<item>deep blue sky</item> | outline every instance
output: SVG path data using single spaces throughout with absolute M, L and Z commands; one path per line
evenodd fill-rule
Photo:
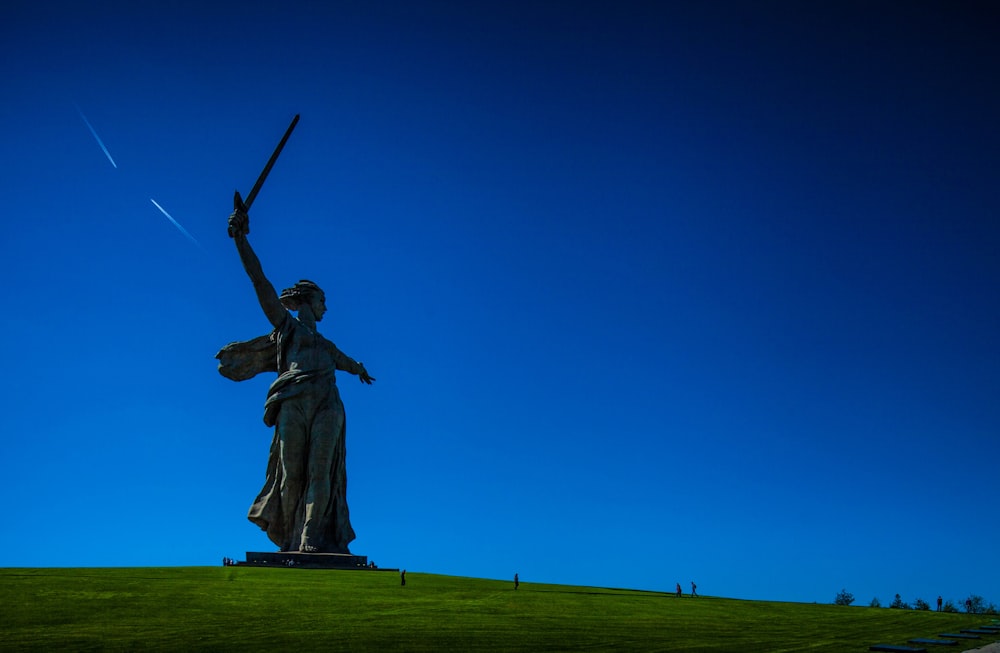
M 225 229 L 234 188 L 247 193 L 294 113 L 302 119 L 251 211 L 251 240 L 276 288 L 308 277 L 325 288 L 331 310 L 320 329 L 379 379 L 372 387 L 339 377 L 348 413 L 348 499 L 358 538 L 351 549 L 382 565 L 446 574 L 667 590 L 695 579 L 704 594 L 828 603 L 844 587 L 859 599 L 1000 597 L 1000 568 L 996 563 L 1000 404 L 1000 129 L 1000 21 L 992 2 L 516 2 L 200 3 L 38 3 L 16 0 L 1 9 L 0 265 L 6 298 L 2 326 L 5 500 L 0 566 L 202 565 L 272 546 L 244 516 L 262 483 L 270 433 L 260 420 L 269 377 L 236 384 L 216 373 L 216 350 L 270 329 Z M 184 236 L 150 201 L 160 204 L 197 242 Z

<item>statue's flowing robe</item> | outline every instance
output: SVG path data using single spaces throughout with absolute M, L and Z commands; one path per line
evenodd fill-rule
M 270 386 L 265 404 L 264 423 L 275 428 L 270 448 L 264 486 L 249 510 L 248 519 L 259 526 L 282 551 L 306 550 L 335 553 L 349 553 L 348 544 L 356 538 L 350 522 L 346 496 L 346 417 L 335 381 L 335 369 L 357 373 L 361 365 L 338 350 L 335 345 L 288 313 L 284 321 L 269 335 L 227 345 L 217 355 L 220 374 L 236 381 L 246 380 L 261 372 L 274 371 L 280 374 Z M 323 369 L 299 369 L 288 360 L 289 352 L 319 346 L 332 354 L 333 366 Z

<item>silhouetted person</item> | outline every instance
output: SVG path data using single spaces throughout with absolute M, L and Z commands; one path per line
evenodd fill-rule
M 401 577 L 401 586 L 405 586 L 406 584 L 406 569 L 402 570 L 400 575 Z
M 678 598 L 682 597 L 682 588 L 681 586 L 678 582 L 676 585 L 676 595 Z
M 518 573 L 515 573 L 514 578 L 514 586 L 515 590 L 517 590 L 519 586 L 519 577 Z
M 942 611 L 942 598 L 940 595 L 937 599 L 937 611 Z
M 697 586 L 692 580 L 691 585 L 691 595 L 692 597 L 696 597 L 698 596 L 696 591 L 697 587 Z

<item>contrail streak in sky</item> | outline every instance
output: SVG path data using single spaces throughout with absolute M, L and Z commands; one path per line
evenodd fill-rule
M 111 155 L 96 131 L 85 116 L 79 106 L 76 106 L 81 117 L 112 165 L 117 169 L 117 166 Z
M 177 222 L 162 206 L 153 199 L 151 197 L 150 199 L 153 205 L 162 212 L 164 216 L 170 220 L 177 228 L 183 234 L 201 248 L 200 243 Z

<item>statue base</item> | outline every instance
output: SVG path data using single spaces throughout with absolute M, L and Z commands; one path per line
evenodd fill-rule
M 240 565 L 278 567 L 316 568 L 337 569 L 369 569 L 367 557 L 350 554 L 330 553 L 284 552 L 246 552 L 246 561 L 236 563 Z

